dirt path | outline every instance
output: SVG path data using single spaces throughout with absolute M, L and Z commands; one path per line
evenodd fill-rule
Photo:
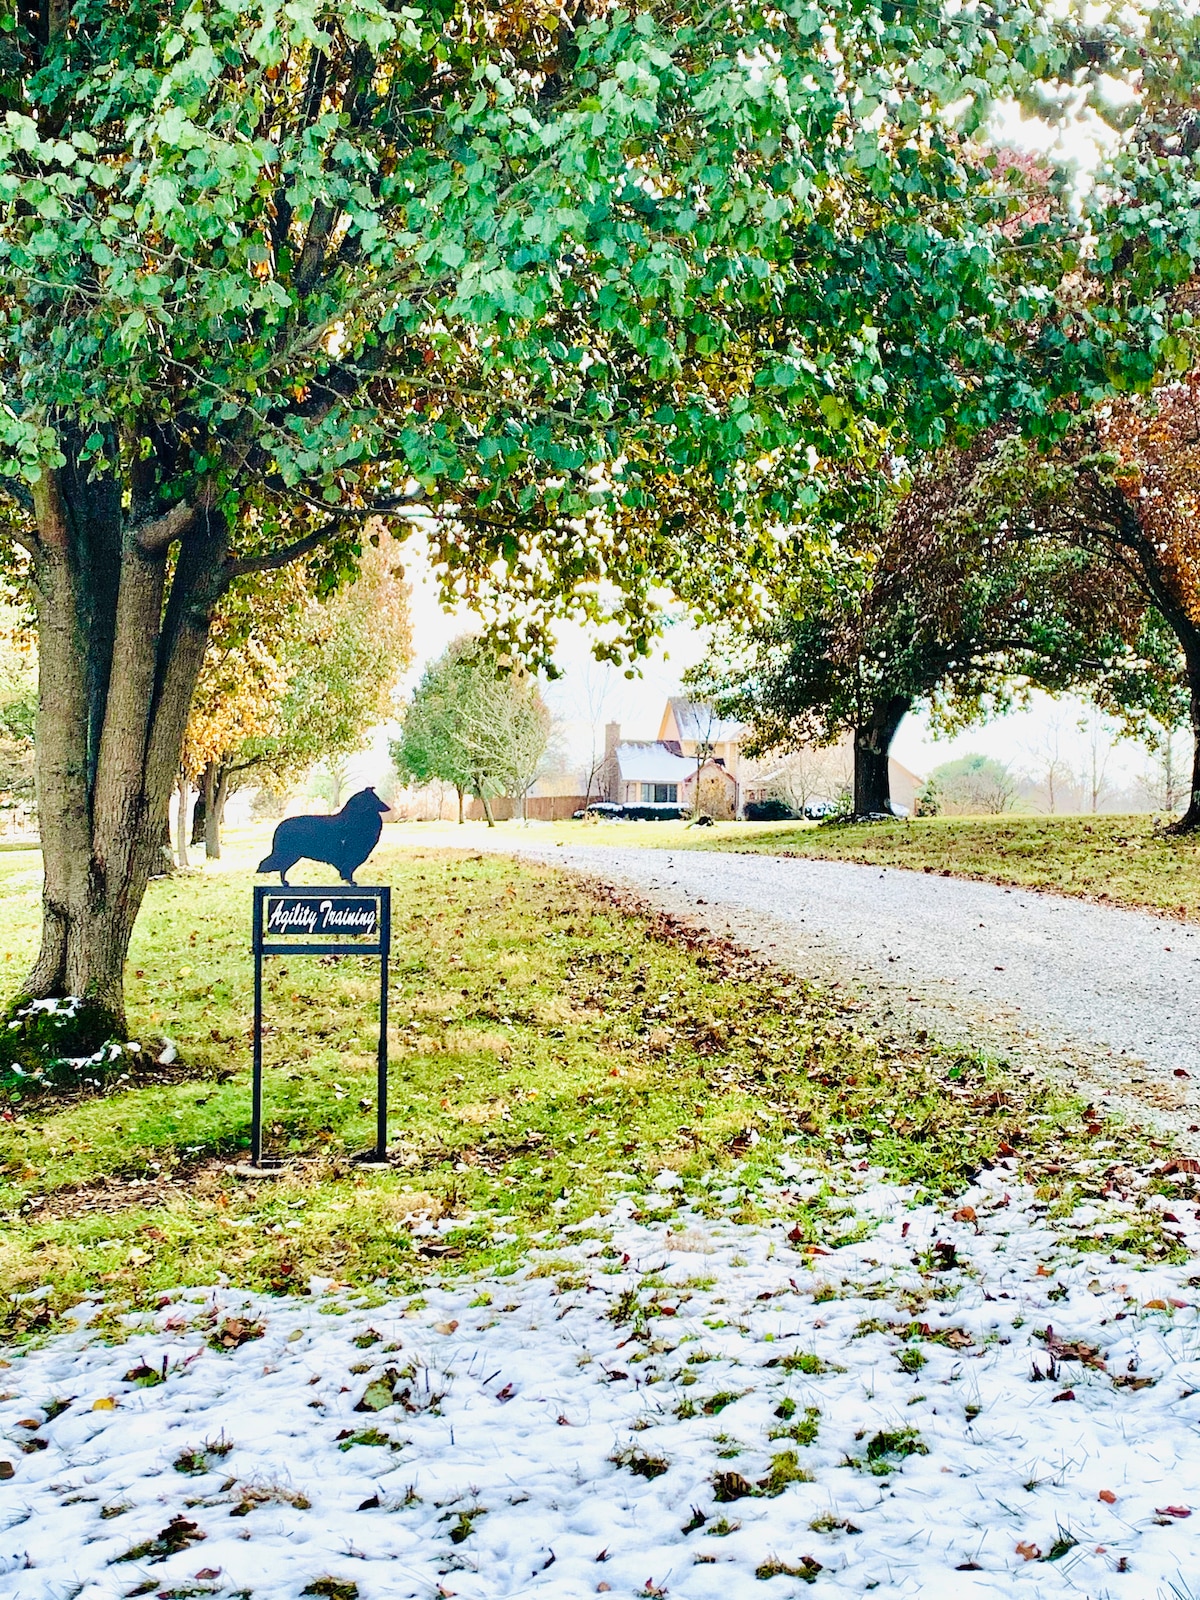
M 972 1044 L 1010 1056 L 1032 1071 L 1049 1067 L 1108 1105 L 1151 1117 L 1195 1147 L 1200 1126 L 1200 930 L 1138 912 L 1113 909 L 1029 891 L 874 866 L 726 853 L 611 848 L 518 846 L 519 851 L 635 888 L 654 904 L 744 943 L 805 974 L 853 985 L 890 1028 L 923 1029 L 949 1042 Z

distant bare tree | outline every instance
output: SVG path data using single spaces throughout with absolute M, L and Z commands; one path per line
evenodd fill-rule
M 551 716 L 540 695 L 535 690 L 531 696 L 511 696 L 506 703 L 504 733 L 510 777 L 509 790 L 518 803 L 518 815 L 521 821 L 526 821 L 526 802 L 530 790 L 546 768 L 553 724 Z
M 1103 802 L 1114 792 L 1108 777 L 1108 769 L 1113 750 L 1114 741 L 1111 727 L 1098 712 L 1091 711 L 1079 724 L 1084 736 L 1084 743 L 1079 786 L 1082 797 L 1092 813 L 1098 813 Z
M 810 803 L 820 800 L 835 805 L 853 793 L 853 752 L 847 741 L 841 741 L 835 745 L 824 747 L 803 747 L 783 757 L 764 780 L 764 798 L 780 801 L 801 816 Z
M 930 774 L 929 783 L 941 798 L 942 808 L 948 814 L 975 815 L 998 815 L 1010 809 L 1016 794 L 1016 781 L 1006 764 L 993 757 L 975 752 L 954 759 L 939 766 Z
M 1190 730 L 1186 720 L 1171 726 L 1152 723 L 1147 741 L 1149 761 L 1136 780 L 1138 788 L 1153 810 L 1176 812 L 1188 797 L 1191 776 L 1189 740 Z
M 1056 711 L 1054 718 L 1045 728 L 1035 744 L 1027 746 L 1030 778 L 1044 790 L 1049 813 L 1054 815 L 1069 789 L 1074 787 L 1075 774 L 1068 750 L 1062 716 Z
M 699 818 L 702 810 L 702 803 L 700 775 L 714 748 L 714 733 L 721 719 L 713 703 L 702 701 L 692 701 L 691 708 L 696 722 L 696 775 L 693 814 Z

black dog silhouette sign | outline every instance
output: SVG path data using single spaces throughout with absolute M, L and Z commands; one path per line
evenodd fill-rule
M 382 814 L 388 810 L 388 804 L 379 798 L 372 786 L 352 796 L 338 813 L 330 816 L 304 815 L 285 819 L 276 827 L 270 854 L 258 864 L 258 873 L 279 871 L 281 883 L 286 886 L 288 873 L 302 858 L 334 866 L 344 883 L 353 884 L 355 871 L 366 861 L 378 842 L 382 831 Z

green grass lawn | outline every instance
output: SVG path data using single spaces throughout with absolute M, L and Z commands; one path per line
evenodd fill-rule
M 935 1191 L 954 1193 L 1003 1145 L 1018 1150 L 1030 1175 L 1057 1197 L 1065 1170 L 1099 1138 L 1118 1137 L 1123 1161 L 1147 1148 L 1127 1132 L 1102 1127 L 1080 1102 L 974 1054 L 867 1035 L 852 1004 L 545 868 L 467 852 L 426 851 L 412 834 L 407 845 L 380 848 L 370 876 L 394 885 L 391 1054 L 391 1172 L 359 1173 L 349 1159 L 372 1140 L 376 980 L 373 964 L 354 958 L 280 958 L 267 962 L 266 1104 L 270 1147 L 290 1162 L 281 1180 L 245 1183 L 225 1170 L 249 1145 L 252 972 L 249 944 L 252 841 L 237 863 L 151 885 L 129 963 L 130 1030 L 144 1041 L 164 1034 L 179 1042 L 180 1064 L 84 1100 L 10 1098 L 0 1122 L 0 1287 L 6 1332 L 33 1333 L 85 1293 L 104 1293 L 111 1313 L 169 1287 L 228 1279 L 246 1287 L 302 1291 L 313 1273 L 381 1292 L 431 1272 L 515 1262 L 527 1242 L 608 1207 L 623 1189 L 642 1190 L 664 1166 L 678 1170 L 703 1206 L 719 1203 L 699 1181 L 723 1168 L 739 1197 L 731 1213 L 751 1217 L 748 1197 L 785 1149 L 831 1171 L 865 1158 Z M 39 892 L 37 855 L 12 853 L 0 860 L 0 969 L 10 996 L 34 951 Z M 839 1208 L 814 1200 L 796 1209 L 800 1238 L 837 1237 Z M 431 1245 L 412 1225 L 420 1217 L 450 1218 L 450 1228 Z
M 563 823 L 544 830 L 558 842 L 747 851 L 779 855 L 839 859 L 987 880 L 1069 894 L 1111 904 L 1148 908 L 1177 917 L 1200 920 L 1200 836 L 1177 838 L 1163 832 L 1162 820 L 1143 815 L 1053 816 L 1010 815 L 1001 817 L 935 818 L 838 825 L 722 823 L 706 829 L 671 823 Z

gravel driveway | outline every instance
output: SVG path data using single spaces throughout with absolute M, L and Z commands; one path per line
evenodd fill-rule
M 523 848 L 520 852 L 629 885 L 654 904 L 756 948 L 803 973 L 849 982 L 894 1025 L 919 1025 L 944 1038 L 1005 1051 L 1039 1067 L 1056 1064 L 1081 1087 L 1114 1105 L 1152 1111 L 1155 1120 L 1185 1135 L 1200 1123 L 1200 929 L 1152 916 L 1024 890 L 875 866 L 720 852 L 595 847 Z

